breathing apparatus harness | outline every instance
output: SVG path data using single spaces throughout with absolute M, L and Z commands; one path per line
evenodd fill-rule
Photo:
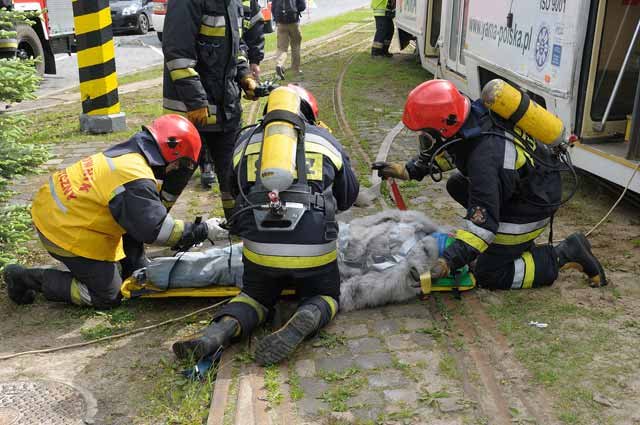
M 538 202 L 523 196 L 523 201 L 535 206 L 540 207 L 553 208 L 562 206 L 574 196 L 577 190 L 579 182 L 577 174 L 571 160 L 570 154 L 568 150 L 569 143 L 563 142 L 551 147 L 551 155 L 555 160 L 556 164 L 551 164 L 541 157 L 536 151 L 532 149 L 525 143 L 519 143 L 514 140 L 521 138 L 515 132 L 500 124 L 490 112 L 488 117 L 481 117 L 479 125 L 463 131 L 462 136 L 443 143 L 435 141 L 435 145 L 442 143 L 433 152 L 421 151 L 420 156 L 423 161 L 429 158 L 428 166 L 429 174 L 433 181 L 438 182 L 442 180 L 443 174 L 443 170 L 436 161 L 437 157 L 449 147 L 460 142 L 467 141 L 480 137 L 489 136 L 493 136 L 501 138 L 508 142 L 516 144 L 532 157 L 537 162 L 550 171 L 564 172 L 569 171 L 572 175 L 574 182 L 573 188 L 567 198 L 558 202 Z M 498 127 L 505 133 L 489 130 L 494 127 Z M 544 148 L 548 147 L 536 140 L 536 144 Z M 509 133 L 511 137 L 507 136 Z
M 240 130 L 236 138 L 236 143 L 243 132 L 251 128 L 250 132 L 243 147 L 236 175 L 238 188 L 242 198 L 241 208 L 228 219 L 226 225 L 228 229 L 242 214 L 252 210 L 258 230 L 270 232 L 289 232 L 295 229 L 306 211 L 313 210 L 323 211 L 325 216 L 325 239 L 329 241 L 337 239 L 338 233 L 337 223 L 335 219 L 336 207 L 331 186 L 321 193 L 313 193 L 307 179 L 307 173 L 305 149 L 305 142 L 306 124 L 304 119 L 296 113 L 282 109 L 268 111 L 257 124 L 249 125 Z M 275 122 L 283 122 L 291 124 L 297 134 L 296 141 L 295 169 L 297 173 L 297 181 L 293 182 L 285 191 L 270 190 L 264 185 L 261 174 L 265 141 L 267 136 L 267 125 Z M 263 138 L 261 151 L 257 164 L 256 181 L 247 195 L 242 186 L 242 165 L 249 143 L 258 130 L 262 130 Z

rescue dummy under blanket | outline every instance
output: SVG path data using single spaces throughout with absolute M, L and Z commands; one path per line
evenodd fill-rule
M 421 289 L 410 273 L 412 266 L 421 273 L 428 270 L 438 257 L 438 242 L 431 234 L 443 231 L 421 212 L 390 210 L 353 220 L 349 223 L 340 223 L 338 242 L 338 258 L 342 283 L 341 287 L 340 310 L 347 311 L 407 301 L 421 293 Z M 202 252 L 186 252 L 173 257 L 155 258 L 147 268 L 136 271 L 134 277 L 136 288 L 153 287 L 155 293 L 175 291 L 179 294 L 183 288 L 233 287 L 241 288 L 243 271 L 242 258 L 242 243 L 222 248 L 212 248 Z M 133 297 L 140 292 L 125 287 L 131 284 L 130 280 L 123 285 L 124 297 Z

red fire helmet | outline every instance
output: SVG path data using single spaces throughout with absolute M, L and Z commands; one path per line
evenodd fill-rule
M 438 132 L 445 138 L 450 138 L 458 132 L 469 115 L 470 107 L 470 102 L 468 98 L 462 95 L 452 83 L 446 80 L 430 80 L 419 85 L 409 93 L 404 109 L 403 120 L 404 125 L 411 130 L 416 131 L 427 129 L 432 129 Z
M 145 127 L 151 134 L 159 147 L 160 152 L 167 164 L 185 157 L 197 164 L 201 148 L 201 139 L 199 133 L 193 124 L 186 118 L 182 116 L 174 114 L 169 114 L 161 116 L 153 121 L 150 125 Z

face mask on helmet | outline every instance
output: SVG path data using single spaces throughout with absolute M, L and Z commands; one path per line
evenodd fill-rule
M 417 160 L 416 159 L 417 166 L 422 167 L 427 170 L 433 156 L 436 152 L 446 141 L 437 130 L 430 129 L 420 131 L 418 136 L 419 142 L 419 154 Z M 447 171 L 455 168 L 453 156 L 445 150 L 440 151 L 437 155 L 434 161 L 439 168 L 439 171 Z
M 168 164 L 164 169 L 162 188 L 161 192 L 168 194 L 173 197 L 177 198 L 187 185 L 196 168 L 197 164 L 189 158 L 184 157 Z

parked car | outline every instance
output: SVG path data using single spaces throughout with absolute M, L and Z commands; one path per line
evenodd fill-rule
M 146 34 L 152 26 L 151 19 L 153 8 L 153 4 L 151 0 L 110 0 L 112 27 L 114 32 L 124 32 L 133 31 L 139 34 Z
M 162 34 L 164 22 L 165 17 L 167 9 L 167 0 L 153 0 L 153 13 L 152 17 L 153 25 L 156 31 L 159 40 L 162 41 Z

